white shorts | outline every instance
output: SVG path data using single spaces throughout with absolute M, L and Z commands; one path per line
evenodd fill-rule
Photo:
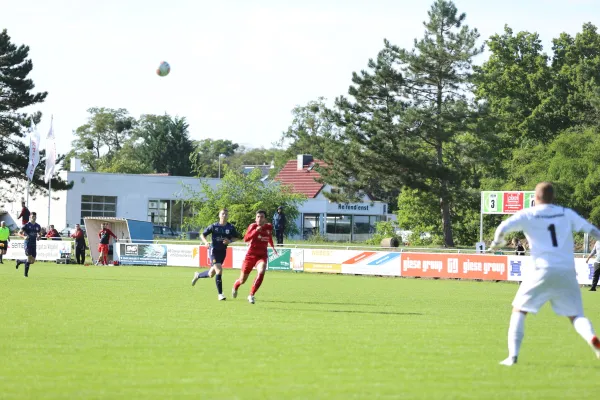
M 553 310 L 557 315 L 564 316 L 583 316 L 582 296 L 574 269 L 556 268 L 535 269 L 535 271 L 530 272 L 520 286 L 512 304 L 515 309 L 536 314 L 544 304 L 549 301 Z

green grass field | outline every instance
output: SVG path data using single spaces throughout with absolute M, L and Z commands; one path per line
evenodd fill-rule
M 586 399 L 598 397 L 600 363 L 565 318 L 556 318 L 547 305 L 538 316 L 529 316 L 519 365 L 509 368 L 497 365 L 506 355 L 506 334 L 512 298 L 517 288 L 515 284 L 321 275 L 304 273 L 269 272 L 253 306 L 246 301 L 251 282 L 241 287 L 238 299 L 230 298 L 230 288 L 239 271 L 227 271 L 224 278 L 228 301 L 218 303 L 213 280 L 203 279 L 194 288 L 189 284 L 195 269 L 164 267 L 86 267 L 41 263 L 33 265 L 27 280 L 10 260 L 0 266 L 0 398 L 5 399 Z M 600 328 L 600 294 L 584 292 L 587 316 Z

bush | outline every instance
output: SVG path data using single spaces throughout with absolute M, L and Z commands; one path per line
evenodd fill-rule
M 374 234 L 371 238 L 366 241 L 367 244 L 379 246 L 382 240 L 386 238 L 394 238 L 398 239 L 401 244 L 402 240 L 396 233 L 396 228 L 393 223 L 394 222 L 388 221 L 381 221 L 376 223 L 376 230 Z
M 314 244 L 318 244 L 327 243 L 328 241 L 326 237 L 318 233 L 319 234 L 314 234 L 307 237 L 305 240 L 306 243 Z

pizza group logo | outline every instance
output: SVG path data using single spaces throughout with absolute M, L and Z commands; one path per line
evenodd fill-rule
M 138 246 L 136 245 L 125 245 L 125 255 L 138 255 Z

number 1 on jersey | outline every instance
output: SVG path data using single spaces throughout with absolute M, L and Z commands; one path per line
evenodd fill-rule
M 548 227 L 549 232 L 550 231 L 552 243 L 553 247 L 558 247 L 558 245 L 556 235 L 555 226 L 554 224 L 550 224 Z

